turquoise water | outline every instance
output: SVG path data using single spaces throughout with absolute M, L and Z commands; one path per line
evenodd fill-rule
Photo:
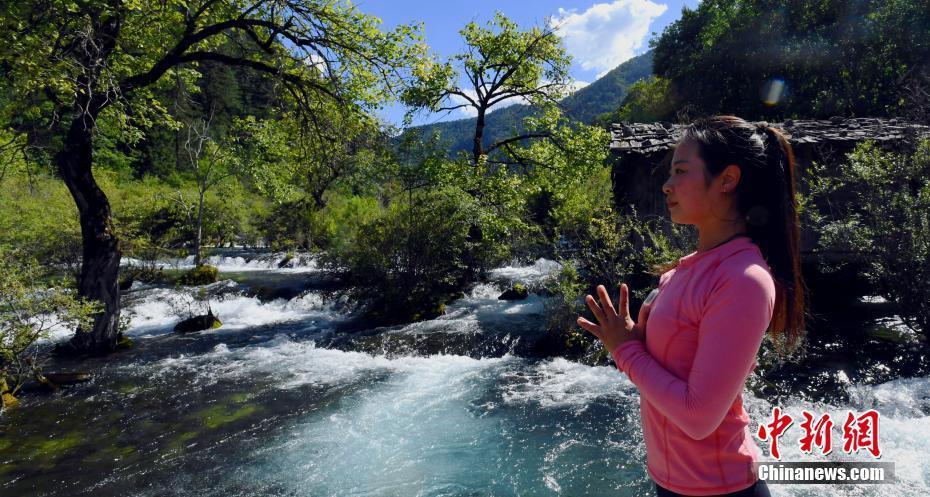
M 591 367 L 563 359 L 521 356 L 521 345 L 541 329 L 546 299 L 534 296 L 523 302 L 502 302 L 495 298 L 510 280 L 533 282 L 553 267 L 549 261 L 494 272 L 503 281 L 479 286 L 437 320 L 362 333 L 379 339 L 377 348 L 334 339 L 350 317 L 312 291 L 291 299 L 261 300 L 242 290 L 251 282 L 291 278 L 300 268 L 247 267 L 252 274 L 214 285 L 212 305 L 225 324 L 217 331 L 181 336 L 168 332 L 178 319 L 170 313 L 181 297 L 173 289 L 136 286 L 132 294 L 134 349 L 80 365 L 95 372 L 94 381 L 56 393 L 23 395 L 21 407 L 0 414 L 0 495 L 407 496 L 652 495 L 638 418 L 639 393 L 623 374 L 610 366 Z M 929 488 L 930 380 L 927 376 L 864 384 L 846 379 L 830 377 L 845 394 L 804 400 L 797 396 L 744 394 L 754 428 L 771 413 L 772 401 L 800 420 L 800 411 L 831 412 L 836 420 L 850 410 L 878 409 L 882 415 L 883 461 L 895 461 L 898 483 L 890 486 L 771 485 L 773 495 L 922 495 Z M 781 439 L 782 460 L 828 460 L 799 452 L 797 429 Z M 835 451 L 830 460 L 872 460 Z M 248 264 L 233 260 L 227 271 Z M 67 370 L 68 363 L 50 365 Z

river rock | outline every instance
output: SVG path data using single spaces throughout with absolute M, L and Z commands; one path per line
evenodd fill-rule
M 59 386 L 64 385 L 68 385 L 86 382 L 91 380 L 92 377 L 90 373 L 84 372 L 56 372 L 52 373 L 43 373 L 43 376 L 49 381 Z
M 178 279 L 178 283 L 183 285 L 194 286 L 215 283 L 217 280 L 218 274 L 218 270 L 216 267 L 204 264 L 196 267 L 184 274 Z
M 5 378 L 0 377 L 0 405 L 5 409 L 12 407 L 18 404 L 18 400 L 13 396 L 11 391 L 7 384 Z
M 515 284 L 512 288 L 506 291 L 497 298 L 500 300 L 525 300 L 528 296 L 528 290 L 524 285 L 520 284 Z
M 186 319 L 180 322 L 175 326 L 174 331 L 182 333 L 193 332 L 210 329 L 219 328 L 222 324 L 220 320 L 210 310 L 208 314 L 204 315 L 196 316 Z

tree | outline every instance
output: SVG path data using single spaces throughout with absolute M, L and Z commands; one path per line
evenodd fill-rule
M 930 137 L 918 136 L 900 152 L 885 151 L 877 142 L 860 143 L 831 175 L 823 164 L 814 164 L 806 179 L 810 192 L 805 202 L 804 213 L 809 223 L 817 228 L 819 248 L 852 255 L 875 294 L 897 304 L 901 320 L 914 331 L 930 337 L 930 290 L 926 284 L 930 271 Z
M 323 209 L 326 205 L 325 194 L 341 183 L 351 184 L 371 177 L 373 166 L 384 159 L 389 140 L 374 119 L 358 116 L 344 116 L 334 109 L 330 113 L 325 133 L 317 132 L 292 113 L 283 114 L 274 119 L 259 120 L 250 116 L 235 122 L 235 133 L 237 141 L 250 143 L 249 149 L 244 159 L 247 171 L 259 189 L 278 201 L 291 201 L 298 197 L 314 209 Z
M 210 128 L 213 117 L 213 108 L 210 114 L 199 122 L 190 124 L 187 128 L 187 138 L 184 144 L 184 148 L 187 153 L 193 175 L 197 185 L 198 201 L 196 210 L 197 216 L 195 224 L 194 257 L 195 268 L 202 265 L 202 250 L 203 228 L 204 202 L 206 192 L 234 174 L 238 160 L 226 144 L 221 145 L 210 136 Z
M 633 83 L 618 109 L 614 112 L 604 115 L 601 120 L 605 125 L 610 123 L 623 121 L 645 123 L 668 120 L 672 117 L 675 110 L 673 103 L 669 97 L 669 85 L 667 80 L 656 76 L 652 76 Z
M 0 115 L 43 116 L 55 136 L 50 142 L 55 166 L 77 205 L 82 232 L 82 265 L 77 294 L 104 306 L 89 330 L 78 329 L 70 345 L 78 352 L 106 352 L 115 349 L 120 303 L 118 276 L 120 257 L 109 201 L 93 177 L 96 120 L 108 117 L 123 125 L 125 133 L 132 133 L 156 120 L 171 120 L 163 104 L 154 98 L 153 89 L 207 61 L 250 69 L 274 79 L 281 93 L 294 101 L 307 120 L 318 123 L 321 117 L 314 112 L 322 102 L 337 101 L 345 112 L 362 113 L 392 95 L 394 86 L 404 78 L 403 68 L 419 62 L 426 51 L 411 27 L 402 26 L 389 33 L 380 32 L 377 20 L 359 13 L 352 6 L 324 0 L 123 0 L 92 1 L 74 0 L 34 0 L 4 3 L 0 10 L 0 29 L 6 42 L 0 47 L 0 72 L 12 91 Z M 238 43 L 238 53 L 231 54 L 218 48 L 229 39 Z
M 816 2 L 740 0 L 703 1 L 695 10 L 684 9 L 681 19 L 671 24 L 653 44 L 655 74 L 669 81 L 670 93 L 680 104 L 693 105 L 697 114 L 732 113 L 750 119 L 778 120 L 789 117 L 825 118 L 837 115 L 866 117 L 892 115 L 908 108 L 901 94 L 911 81 L 909 76 L 927 70 L 930 57 L 930 39 L 927 35 L 930 13 L 927 0 L 867 0 L 861 1 L 825 0 Z
M 492 107 L 508 100 L 519 99 L 541 108 L 555 107 L 567 91 L 570 82 L 568 71 L 570 60 L 559 38 L 550 26 L 522 31 L 502 13 L 497 12 L 485 29 L 472 22 L 460 31 L 467 47 L 465 52 L 455 55 L 448 61 L 429 71 L 419 74 L 418 84 L 411 86 L 402 99 L 414 110 L 426 108 L 435 112 L 472 108 L 477 112 L 471 159 L 474 166 L 482 164 L 482 157 L 519 142 L 549 136 L 548 130 L 532 130 L 500 140 L 484 147 L 485 117 Z M 461 86 L 457 80 L 459 73 L 467 80 L 468 87 Z

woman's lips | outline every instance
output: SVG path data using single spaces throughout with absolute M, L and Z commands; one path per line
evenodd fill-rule
M 677 205 L 677 202 L 667 202 L 667 207 L 670 208 L 675 207 L 673 206 Z

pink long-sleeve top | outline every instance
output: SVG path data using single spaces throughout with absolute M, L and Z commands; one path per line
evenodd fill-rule
M 749 417 L 743 408 L 742 393 L 747 378 L 756 365 L 755 358 L 773 314 L 776 289 L 770 269 L 757 246 L 747 237 L 738 237 L 706 252 L 692 253 L 680 259 L 678 266 L 660 276 L 659 292 L 652 304 L 647 322 L 645 343 L 637 340 L 624 342 L 611 352 L 616 364 L 639 389 L 641 418 L 647 453 L 647 472 L 660 486 L 686 495 L 711 495 L 739 491 L 752 485 L 757 479 L 751 463 L 761 459 L 761 452 L 748 431 Z

